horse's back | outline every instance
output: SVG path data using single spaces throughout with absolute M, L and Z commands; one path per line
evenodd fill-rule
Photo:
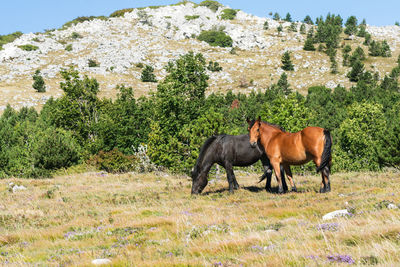
M 230 162 L 235 166 L 248 166 L 254 163 L 259 160 L 264 153 L 259 147 L 254 148 L 250 146 L 250 142 L 249 135 L 227 135 L 223 138 L 222 143 L 223 150 L 222 155 L 223 159 Z

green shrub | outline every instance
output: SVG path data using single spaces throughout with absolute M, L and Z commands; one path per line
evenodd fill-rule
M 202 31 L 198 37 L 199 40 L 207 42 L 209 45 L 213 46 L 228 47 L 232 47 L 233 40 L 230 36 L 221 31 L 215 31 L 211 30 L 209 31 Z
M 62 29 L 65 29 L 72 26 L 82 22 L 94 20 L 94 19 L 107 20 L 108 18 L 104 16 L 92 16 L 88 17 L 84 16 L 80 16 L 82 17 L 77 17 L 77 18 L 64 24 L 62 27 Z
M 23 35 L 23 33 L 18 31 L 11 34 L 5 35 L 0 35 L 0 50 L 4 49 L 1 47 L 5 44 L 10 43 L 17 39 L 18 38 Z
M 200 6 L 204 6 L 215 12 L 217 11 L 219 7 L 222 7 L 222 4 L 218 3 L 220 2 L 208 0 L 207 1 L 203 1 L 198 5 Z
M 93 163 L 98 169 L 106 171 L 112 173 L 119 173 L 128 172 L 134 170 L 135 162 L 137 160 L 135 156 L 131 156 L 125 155 L 117 149 L 112 150 L 107 152 L 101 151 L 95 156 L 91 159 L 91 163 Z
M 221 18 L 221 19 L 226 20 L 231 20 L 235 19 L 237 12 L 237 10 L 231 9 L 225 9 L 222 11 Z
M 209 63 L 207 67 L 208 70 L 214 72 L 218 72 L 222 70 L 222 66 L 221 68 L 218 62 L 209 61 Z
M 81 157 L 81 149 L 76 140 L 72 136 L 70 132 L 60 129 L 56 129 L 52 127 L 42 130 L 35 138 L 33 155 L 34 157 L 34 164 L 35 168 L 43 169 L 48 170 L 54 170 L 62 168 L 67 168 L 78 163 Z
M 91 67 L 99 67 L 100 65 L 96 60 L 90 59 L 88 61 L 88 66 Z
M 198 15 L 186 15 L 185 18 L 187 21 L 198 19 L 200 16 Z
M 36 71 L 32 78 L 33 78 L 34 82 L 32 86 L 37 92 L 45 92 L 46 90 L 46 88 L 44 80 L 40 73 L 40 70 L 36 70 Z
M 25 51 L 35 51 L 39 49 L 39 47 L 34 45 L 28 44 L 24 45 L 17 46 L 21 49 Z
M 74 32 L 71 34 L 71 38 L 74 39 L 78 39 L 83 38 L 83 36 L 76 32 Z
M 69 52 L 73 50 L 72 44 L 68 44 L 65 48 L 65 50 Z
M 340 125 L 338 132 L 338 137 L 337 144 L 342 152 L 342 159 L 346 159 L 347 170 L 376 170 L 380 169 L 379 158 L 378 156 L 383 146 L 383 138 L 386 134 L 387 124 L 380 104 L 363 102 L 364 103 L 355 103 L 347 108 L 347 117 Z
M 131 8 L 125 8 L 127 9 L 123 9 L 115 11 L 109 15 L 111 16 L 109 17 L 121 17 L 125 15 L 125 13 L 129 13 L 133 11 L 135 9 Z

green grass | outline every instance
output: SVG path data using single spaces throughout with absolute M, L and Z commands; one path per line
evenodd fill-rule
M 387 209 L 387 203 L 399 204 L 400 173 L 358 173 L 332 174 L 331 179 L 333 191 L 327 194 L 318 194 L 320 176 L 294 176 L 300 192 L 280 195 L 265 192 L 262 185 L 256 185 L 258 175 L 237 172 L 237 179 L 243 188 L 229 195 L 225 177 L 207 186 L 201 196 L 190 196 L 191 180 L 187 177 L 159 174 L 105 174 L 91 173 L 68 174 L 51 179 L 39 180 L 15 179 L 2 180 L 0 187 L 0 265 L 6 262 L 16 265 L 89 265 L 94 258 L 109 258 L 114 266 L 217 266 L 221 264 L 225 266 L 294 266 L 341 265 L 337 262 L 329 263 L 327 257 L 331 255 L 348 255 L 358 264 L 377 264 L 381 266 L 394 266 L 400 263 L 398 248 L 400 244 L 400 209 Z M 325 221 L 321 218 L 325 213 L 348 207 L 356 216 Z M 27 190 L 14 193 L 8 191 L 7 186 L 10 181 L 26 186 Z M 320 230 L 319 224 L 335 224 L 332 230 Z M 352 186 L 346 187 L 341 186 L 350 182 Z

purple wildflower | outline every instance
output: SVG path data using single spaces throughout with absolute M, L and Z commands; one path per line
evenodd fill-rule
M 189 216 L 192 216 L 193 214 L 191 212 L 187 211 L 183 211 L 182 214 Z
M 308 259 L 317 260 L 319 259 L 319 256 L 313 255 L 309 255 L 304 258 Z
M 323 224 L 318 224 L 316 227 L 317 230 L 319 231 L 323 230 L 321 231 L 337 231 L 339 228 L 339 224 L 337 223 L 325 223 Z
M 328 261 L 331 262 L 346 263 L 351 264 L 355 264 L 355 262 L 350 255 L 342 255 L 338 254 L 336 255 L 331 255 L 327 256 Z

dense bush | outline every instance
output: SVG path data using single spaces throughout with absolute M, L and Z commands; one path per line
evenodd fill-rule
M 5 35 L 0 35 L 0 50 L 4 49 L 3 48 L 2 46 L 5 44 L 12 42 L 16 39 L 23 35 L 23 33 L 18 31 L 11 34 Z
M 0 177 L 8 176 L 29 177 L 47 177 L 51 176 L 51 172 L 56 169 L 68 167 L 78 163 L 80 160 L 80 147 L 70 133 L 61 129 L 57 129 L 44 123 L 34 109 L 23 108 L 18 112 L 14 111 L 9 105 L 4 112 L 0 119 L 0 134 L 1 138 L 0 145 Z
M 211 45 L 211 46 L 230 47 L 232 46 L 233 41 L 231 37 L 225 33 L 221 31 L 217 31 L 212 30 L 208 31 L 202 31 L 198 37 L 199 41 L 204 41 Z
M 223 9 L 221 15 L 221 19 L 226 20 L 231 20 L 235 19 L 237 12 L 236 10 L 232 9 Z
M 222 7 L 222 3 L 221 5 L 220 3 L 216 1 L 206 0 L 207 1 L 202 1 L 199 5 L 199 6 L 203 6 L 207 7 L 213 11 L 216 12 L 220 6 L 221 7 Z
M 125 8 L 127 9 L 123 9 L 115 11 L 109 15 L 111 16 L 109 17 L 121 17 L 125 15 L 125 13 L 129 13 L 133 11 L 135 9 L 131 8 Z
M 35 51 L 39 49 L 39 47 L 34 45 L 28 44 L 24 45 L 17 46 L 21 49 L 25 51 Z
M 107 152 L 101 151 L 94 157 L 91 159 L 91 163 L 93 163 L 98 169 L 106 171 L 112 173 L 121 173 L 130 171 L 134 170 L 134 164 L 136 160 L 136 157 L 130 156 L 125 155 L 117 149 L 112 150 Z
M 65 29 L 72 26 L 77 24 L 80 23 L 87 21 L 91 21 L 95 19 L 105 20 L 109 19 L 107 17 L 103 16 L 91 16 L 89 17 L 83 16 L 79 17 L 77 17 L 77 18 L 64 24 L 62 27 L 62 29 Z

